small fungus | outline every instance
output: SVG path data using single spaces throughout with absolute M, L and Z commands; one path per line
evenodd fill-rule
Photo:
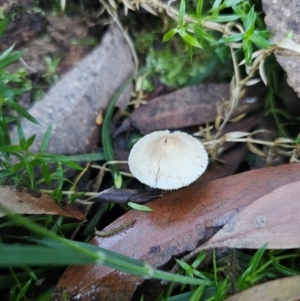
M 153 188 L 169 190 L 181 188 L 190 184 L 203 174 L 208 164 L 208 155 L 203 146 L 197 139 L 185 133 L 177 131 L 173 132 L 165 130 L 163 131 L 157 131 L 147 135 L 140 139 L 133 147 L 129 156 L 128 162 L 131 173 L 141 182 Z

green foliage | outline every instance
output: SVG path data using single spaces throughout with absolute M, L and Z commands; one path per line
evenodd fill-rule
M 11 108 L 19 113 L 23 117 L 30 119 L 28 114 L 22 107 L 18 105 L 17 101 L 19 95 L 31 89 L 30 81 L 25 78 L 25 74 L 24 70 L 20 70 L 12 75 L 4 69 L 14 62 L 22 56 L 23 52 L 17 51 L 19 52 L 13 52 L 13 46 L 12 46 L 0 55 L 0 114 L 2 115 L 5 110 L 9 110 Z
M 255 48 L 262 49 L 267 48 L 272 44 L 269 39 L 269 33 L 265 30 L 259 28 L 261 22 L 257 22 L 257 15 L 253 5 L 251 8 L 249 2 L 241 0 L 215 0 L 210 10 L 203 11 L 203 0 L 198 0 L 194 12 L 186 14 L 186 4 L 185 0 L 181 0 L 179 10 L 178 25 L 166 32 L 162 40 L 166 42 L 173 38 L 177 33 L 179 35 L 186 45 L 191 57 L 193 54 L 194 48 L 202 48 L 207 47 L 207 45 L 218 47 L 218 45 L 225 43 L 226 44 L 240 42 L 244 53 L 246 64 L 250 64 L 252 60 L 252 55 Z M 238 31 L 234 30 L 223 32 L 225 34 L 221 38 L 215 33 L 205 30 L 204 25 L 208 21 L 219 23 L 230 22 L 242 22 L 243 30 L 240 29 L 240 25 L 235 25 L 232 23 L 229 28 L 237 26 Z M 225 31 L 224 27 L 219 27 L 215 25 L 216 31 Z M 226 8 L 226 12 L 231 8 L 231 14 L 222 14 Z
M 145 54 L 149 51 L 149 49 L 155 40 L 155 36 L 154 33 L 150 32 L 144 32 L 142 33 L 137 35 L 137 36 L 135 40 L 135 47 L 138 53 Z
M 25 110 L 22 106 L 18 104 L 18 96 L 31 88 L 22 71 L 12 74 L 9 73 L 4 69 L 20 58 L 23 52 L 13 51 L 13 46 L 0 54 L 0 169 L 0 184 L 6 184 L 23 185 L 31 188 L 35 188 L 44 182 L 50 187 L 54 180 L 58 185 L 54 193 L 58 200 L 61 200 L 61 193 L 63 184 L 66 180 L 63 174 L 65 166 L 80 170 L 81 168 L 75 161 L 88 161 L 92 159 L 104 159 L 103 154 L 72 156 L 58 156 L 45 154 L 51 138 L 51 127 L 46 131 L 41 147 L 41 152 L 37 154 L 33 154 L 30 150 L 31 145 L 34 143 L 35 137 L 26 138 L 19 119 L 24 118 L 38 125 L 38 121 Z M 12 145 L 9 129 L 9 124 L 15 121 L 17 125 L 18 143 Z M 36 179 L 34 170 L 37 166 L 41 166 L 43 178 Z M 49 165 L 56 164 L 56 172 L 51 173 Z M 3 29 L 0 21 L 0 31 Z
M 104 151 L 105 158 L 107 162 L 110 162 L 115 160 L 111 137 L 110 126 L 111 120 L 113 115 L 113 111 L 118 100 L 121 94 L 125 89 L 128 85 L 130 83 L 131 83 L 135 76 L 134 76 L 125 82 L 119 90 L 115 95 L 111 101 L 107 109 L 106 114 L 103 121 L 102 130 L 102 143 Z M 110 170 L 112 174 L 114 181 L 115 187 L 119 189 L 120 188 L 122 187 L 123 181 L 118 167 L 115 163 L 110 165 Z
M 26 139 L 21 125 L 19 121 L 17 121 L 17 126 L 19 143 L 14 145 L 10 144 L 10 138 L 7 130 L 7 136 L 2 139 L 7 139 L 6 144 L 2 143 L 0 147 L 0 163 L 2 167 L 0 171 L 0 183 L 5 184 L 24 185 L 31 188 L 35 188 L 40 184 L 44 182 L 50 187 L 53 180 L 56 180 L 58 185 L 58 191 L 61 191 L 65 179 L 63 175 L 63 166 L 69 167 L 80 170 L 82 169 L 75 161 L 89 161 L 92 159 L 102 159 L 104 158 L 102 154 L 94 154 L 74 156 L 62 156 L 50 155 L 45 153 L 51 136 L 51 126 L 46 132 L 43 139 L 40 153 L 35 154 L 30 151 L 30 147 L 34 141 L 35 137 L 33 136 Z M 34 170 L 37 166 L 41 166 L 43 178 L 39 180 L 35 178 Z M 49 164 L 56 164 L 56 172 L 50 174 Z M 12 157 L 18 157 L 18 162 L 13 164 L 11 161 Z M 58 193 L 59 199 L 61 199 L 61 195 Z M 4 122 L 3 126 L 8 126 Z
M 202 82 L 214 73 L 216 66 L 222 66 L 221 60 L 220 60 L 218 55 L 211 49 L 204 51 L 199 51 L 195 53 L 192 62 L 189 55 L 183 53 L 183 52 L 177 53 L 170 47 L 165 47 L 165 50 L 156 51 L 151 47 L 146 58 L 147 67 L 150 71 L 148 75 L 143 81 L 142 87 L 145 91 L 154 89 L 151 78 L 155 76 L 159 77 L 161 82 L 168 86 L 177 87 L 192 84 L 198 84 Z M 222 70 L 225 68 L 220 68 L 220 73 L 223 77 Z M 230 68 L 226 71 L 230 72 Z
M 277 63 L 275 58 L 269 58 L 265 64 L 266 73 L 269 80 L 268 85 L 269 89 L 265 101 L 265 109 L 264 107 L 265 114 L 271 116 L 275 123 L 278 131 L 278 136 L 289 138 L 294 136 L 294 130 L 297 126 L 298 122 L 297 118 L 293 117 L 286 111 L 282 105 L 286 96 L 282 90 L 281 82 L 282 80 L 286 81 L 285 77 L 281 78 L 279 65 Z
M 139 211 L 148 212 L 152 212 L 153 210 L 149 207 L 145 205 L 141 205 L 133 202 L 128 202 L 127 205 L 132 209 Z
M 210 281 L 195 279 L 179 275 L 172 274 L 156 270 L 149 265 L 140 261 L 106 250 L 90 244 L 78 242 L 66 239 L 47 229 L 30 221 L 25 217 L 12 214 L 3 208 L 0 210 L 6 213 L 12 221 L 26 228 L 40 237 L 38 240 L 35 239 L 38 245 L 23 245 L 21 249 L 17 244 L 4 244 L 0 245 L 0 266 L 5 267 L 28 265 L 54 265 L 83 264 L 103 264 L 112 268 L 115 268 L 124 272 L 145 277 L 150 277 L 170 281 L 174 281 L 188 284 L 201 285 L 209 285 Z
M 205 253 L 201 252 L 194 261 L 190 264 L 177 260 L 182 272 L 186 275 L 204 280 L 211 281 L 211 286 L 190 286 L 189 290 L 184 285 L 181 289 L 186 291 L 168 298 L 164 301 L 193 300 L 208 301 L 219 300 L 223 300 L 234 293 L 237 290 L 244 290 L 257 284 L 260 283 L 286 276 L 294 276 L 300 274 L 300 267 L 298 263 L 300 257 L 299 250 L 266 250 L 266 244 L 251 255 L 241 250 L 229 250 L 222 255 L 217 261 L 214 255 L 212 266 L 207 266 L 203 268 L 199 269 L 205 257 Z
M 263 245 L 259 250 L 258 249 L 251 259 L 249 263 L 249 266 L 244 272 L 239 279 L 238 278 L 237 284 L 240 289 L 246 289 L 249 285 L 252 282 L 256 280 L 254 280 L 258 275 L 258 271 L 257 273 L 258 268 L 261 263 L 261 260 L 266 248 L 267 244 Z M 263 274 L 258 277 L 263 276 Z
M 49 56 L 45 56 L 44 59 L 45 62 L 47 67 L 47 71 L 44 77 L 46 81 L 49 85 L 56 84 L 54 83 L 58 82 L 59 78 L 56 72 L 56 70 L 58 66 L 61 61 L 62 57 L 58 56 L 54 56 L 53 58 Z
M 186 4 L 185 0 L 181 0 L 179 10 L 179 19 L 177 27 L 170 30 L 165 34 L 163 38 L 163 42 L 168 42 L 176 33 L 180 36 L 188 48 L 192 55 L 192 47 L 199 48 L 204 48 L 200 40 L 205 40 L 209 43 L 213 43 L 214 39 L 211 35 L 204 31 L 200 22 L 195 25 L 187 24 L 185 23 L 186 9 Z M 196 16 L 201 19 L 202 4 L 202 0 L 197 4 L 196 11 Z
M 35 188 L 44 183 L 51 187 L 54 183 L 56 187 L 52 194 L 59 202 L 62 198 L 62 188 L 65 182 L 64 171 L 66 167 L 82 169 L 75 161 L 104 160 L 104 155 L 100 153 L 74 156 L 62 156 L 50 155 L 46 153 L 51 139 L 52 130 L 50 126 L 44 136 L 41 146 L 40 153 L 34 154 L 30 151 L 30 147 L 34 143 L 35 137 L 26 138 L 19 118 L 25 118 L 38 125 L 38 121 L 25 110 L 18 102 L 18 96 L 30 89 L 29 81 L 25 79 L 25 74 L 22 70 L 12 74 L 4 69 L 21 57 L 23 52 L 13 51 L 13 46 L 0 55 L 0 184 L 8 184 L 21 185 L 26 187 Z M 12 221 L 5 221 L 0 224 L 0 228 L 8 228 L 12 227 L 16 230 L 20 224 L 26 224 L 33 233 L 26 238 L 19 236 L 11 236 L 9 239 L 4 236 L 1 237 L 0 254 L 0 266 L 9 268 L 10 274 L 0 275 L 0 289 L 9 288 L 10 292 L 8 300 L 25 300 L 29 289 L 34 282 L 43 277 L 49 275 L 49 268 L 34 271 L 29 268 L 28 263 L 39 264 L 30 261 L 43 255 L 43 252 L 49 252 L 49 247 L 42 246 L 40 251 L 39 246 L 32 244 L 33 239 L 36 244 L 43 237 L 48 238 L 54 233 L 59 231 L 62 236 L 62 229 L 66 227 L 62 222 L 61 218 L 53 218 L 52 216 L 42 217 L 21 217 L 16 223 L 16 216 L 11 216 Z M 51 264 L 55 263 L 54 257 L 59 259 L 64 243 L 56 250 L 52 251 L 58 254 L 46 254 L 42 260 L 43 265 L 47 264 L 47 258 L 52 258 Z M 15 121 L 17 129 L 18 141 L 12 142 L 9 131 L 9 124 Z M 30 243 L 28 256 L 26 256 L 26 245 L 8 244 L 5 242 L 10 241 L 16 242 L 24 239 Z M 42 177 L 39 179 L 36 174 L 36 167 L 41 167 Z M 13 266 L 22 267 L 23 271 L 14 272 Z M 10 254 L 13 262 L 8 263 L 7 258 L 7 249 Z M 42 229 L 42 232 L 34 234 L 35 229 Z M 1 21 L 0 23 L 0 32 L 3 29 Z M 61 241 L 65 240 L 58 235 L 54 237 L 60 237 Z M 56 166 L 53 173 L 53 166 Z M 2 207 L 1 211 L 6 211 Z
M 160 76 L 160 80 L 166 85 L 176 87 L 186 85 L 192 81 L 194 84 L 199 83 L 212 74 L 213 70 L 230 70 L 227 65 L 225 69 L 221 63 L 224 59 L 228 60 L 228 46 L 231 42 L 237 50 L 237 52 L 243 56 L 247 65 L 251 64 L 254 51 L 270 47 L 272 44 L 269 39 L 270 34 L 265 30 L 263 21 L 259 13 L 254 8 L 250 1 L 235 0 L 225 1 L 214 1 L 211 8 L 206 1 L 200 0 L 193 6 L 185 0 L 181 0 L 178 9 L 178 21 L 172 24 L 170 29 L 163 35 L 163 42 L 168 42 L 168 46 L 166 46 L 162 49 L 156 50 L 152 46 L 155 39 L 151 34 L 144 38 L 145 45 L 143 51 L 148 48 L 149 50 L 146 57 L 147 67 L 153 69 L 144 81 L 144 90 L 150 90 L 153 86 L 150 79 L 153 74 Z M 184 47 L 179 43 L 179 39 L 186 46 Z M 210 27 L 216 30 L 207 29 L 208 23 Z M 193 78 L 201 78 L 196 81 Z M 239 60 L 244 59 L 239 56 Z

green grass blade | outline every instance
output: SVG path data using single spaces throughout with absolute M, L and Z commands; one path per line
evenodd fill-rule
M 69 155 L 71 156 L 63 155 L 55 155 L 45 154 L 39 155 L 39 157 L 42 161 L 47 162 L 59 162 L 63 163 L 72 161 L 77 162 L 97 161 L 101 161 L 105 160 L 105 157 L 103 153 L 99 152 L 99 153 L 84 154 L 76 155 Z
M 5 103 L 16 111 L 23 117 L 27 119 L 33 123 L 38 124 L 39 124 L 37 120 L 22 107 L 22 106 L 15 102 L 7 99 L 6 101 L 5 99 Z
M 145 205 L 141 205 L 133 202 L 128 202 L 127 205 L 131 208 L 138 211 L 149 212 L 154 212 L 152 211 L 154 210 L 149 207 Z
M 157 270 L 144 262 L 110 251 L 106 250 L 90 244 L 72 241 L 61 237 L 39 225 L 32 222 L 23 216 L 11 214 L 8 210 L 2 207 L 1 211 L 5 212 L 10 219 L 21 225 L 40 236 L 49 238 L 43 241 L 48 245 L 11 245 L 5 244 L 0 245 L 0 266 L 18 266 L 26 264 L 37 264 L 41 265 L 48 264 L 65 265 L 70 263 L 75 264 L 84 264 L 88 263 L 101 264 L 124 272 L 149 278 L 157 278 L 163 280 L 177 282 L 194 285 L 211 285 L 212 282 L 169 273 Z
M 126 88 L 131 82 L 135 77 L 137 75 L 133 76 L 123 84 L 119 90 L 115 95 L 111 101 L 107 109 L 104 119 L 102 127 L 102 143 L 105 157 L 107 161 L 114 161 L 115 159 L 112 144 L 112 142 L 110 130 L 110 125 L 114 109 L 117 102 L 120 96 Z M 111 172 L 113 176 L 114 182 L 116 188 L 121 188 L 122 184 L 122 179 L 118 166 L 115 164 L 111 164 L 109 167 Z
M 220 5 L 221 5 L 222 0 L 215 0 L 213 6 L 212 7 L 212 11 L 216 11 L 219 10 Z
M 52 243 L 53 247 L 34 245 L 19 245 L 13 244 L 0 245 L 0 266 L 5 267 L 14 267 L 25 265 L 47 265 L 64 266 L 68 265 L 97 264 L 102 264 L 121 271 L 132 274 L 148 278 L 148 277 L 171 281 L 197 285 L 210 285 L 212 282 L 187 277 L 156 270 L 148 264 L 138 260 L 134 259 L 94 246 L 83 243 L 73 243 L 77 245 L 78 249 L 76 250 L 65 245 Z
M 181 0 L 180 2 L 179 13 L 179 21 L 178 21 L 180 29 L 184 24 L 185 22 L 185 19 L 184 21 L 185 15 L 186 5 L 185 0 Z
M 203 1 L 204 0 L 199 0 L 197 1 L 196 12 L 196 16 L 200 18 L 202 13 Z
M 24 133 L 21 125 L 18 119 L 17 124 L 17 129 L 19 141 L 19 143 L 23 150 L 24 149 L 26 148 L 26 141 Z
M 3 245 L 0 245 L 0 266 L 5 267 L 16 267 L 24 265 L 39 265 L 41 266 L 46 265 L 65 266 L 70 264 L 74 265 L 77 264 L 84 263 L 88 264 L 97 262 L 97 258 L 94 258 L 85 254 L 79 252 L 75 252 L 71 249 L 64 249 L 63 250 L 48 248 L 50 247 L 31 245 L 14 245 L 7 244 Z
M 6 18 L 0 21 L 0 37 L 2 36 L 6 29 L 8 25 L 10 20 L 9 18 Z
M 263 255 L 266 249 L 268 243 L 266 243 L 256 251 L 254 255 L 251 259 L 249 264 L 249 268 L 250 267 L 252 268 L 252 272 L 253 272 L 257 269 Z
M 17 273 L 14 275 L 8 274 L 10 275 L 0 275 L 0 289 L 10 288 L 14 285 L 16 284 L 15 277 L 17 278 L 20 283 L 23 283 L 29 280 L 29 279 L 33 277 L 27 272 L 19 272 L 21 273 Z M 37 278 L 43 278 L 49 275 L 49 269 L 48 267 L 46 268 L 42 268 L 33 270 L 34 274 Z M 53 272 L 54 271 L 57 269 L 53 268 Z
M 50 125 L 47 129 L 43 137 L 43 138 L 41 146 L 41 151 L 42 153 L 46 152 L 48 146 L 52 135 L 52 125 Z
M 163 38 L 163 42 L 166 42 L 170 40 L 177 32 L 178 31 L 177 28 L 174 28 L 168 31 L 168 32 L 164 34 Z

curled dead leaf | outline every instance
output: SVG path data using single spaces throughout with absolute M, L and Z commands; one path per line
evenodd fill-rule
M 14 186 L 0 186 L 0 205 L 5 208 L 15 213 L 22 214 L 31 214 L 35 215 L 40 214 L 45 214 L 56 215 L 73 218 L 82 221 L 86 221 L 86 218 L 83 213 L 76 208 L 70 205 L 59 205 L 53 198 L 46 194 L 35 190 L 31 190 L 26 188 Z M 6 215 L 0 211 L 0 218 Z

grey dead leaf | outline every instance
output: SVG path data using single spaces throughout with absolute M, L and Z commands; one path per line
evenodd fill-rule
M 48 93 L 28 111 L 39 121 L 40 126 L 23 119 L 22 124 L 26 138 L 36 134 L 36 139 L 31 149 L 34 152 L 38 152 L 40 147 L 43 135 L 51 124 L 53 128 L 52 138 L 48 148 L 48 153 L 61 154 L 76 154 L 89 152 L 95 150 L 99 129 L 95 123 L 95 119 L 100 111 L 106 108 L 109 102 L 123 83 L 134 73 L 134 67 L 131 56 L 130 50 L 125 40 L 121 31 L 116 26 L 112 26 L 103 38 L 99 46 L 80 63 L 63 77 Z M 118 106 L 123 109 L 128 105 L 132 89 L 130 84 L 119 99 Z M 17 132 L 15 127 L 12 131 L 12 136 L 17 140 Z
M 300 34 L 299 17 L 299 13 L 297 9 L 295 9 L 299 4 L 299 0 L 283 0 L 279 1 L 267 0 L 262 0 L 262 6 L 265 13 L 265 21 L 267 25 L 269 31 L 274 34 L 273 41 L 278 44 L 283 43 L 282 45 L 293 49 L 293 51 L 299 51 L 299 45 L 294 45 L 300 43 Z M 282 56 L 278 54 L 275 54 L 276 58 L 279 63 L 287 73 L 288 77 L 288 83 L 295 91 L 299 97 L 300 93 L 300 80 L 299 76 L 300 70 L 300 56 Z M 289 32 L 293 32 L 293 41 L 288 42 L 284 38 L 286 34 L 291 33 Z
M 293 277 L 288 277 L 281 279 L 274 280 L 260 285 L 255 286 L 224 300 L 225 301 L 255 301 L 259 300 L 268 301 L 294 301 L 299 300 L 300 292 L 300 285 L 299 287 L 300 280 L 300 276 Z
M 47 194 L 21 187 L 11 186 L 0 186 L 0 205 L 8 210 L 18 214 L 31 214 L 35 215 L 42 214 L 56 215 L 73 218 L 82 221 L 86 221 L 85 215 L 80 211 L 76 208 L 70 205 L 62 205 L 57 204 L 55 200 Z M 0 210 L 0 218 L 6 215 Z

